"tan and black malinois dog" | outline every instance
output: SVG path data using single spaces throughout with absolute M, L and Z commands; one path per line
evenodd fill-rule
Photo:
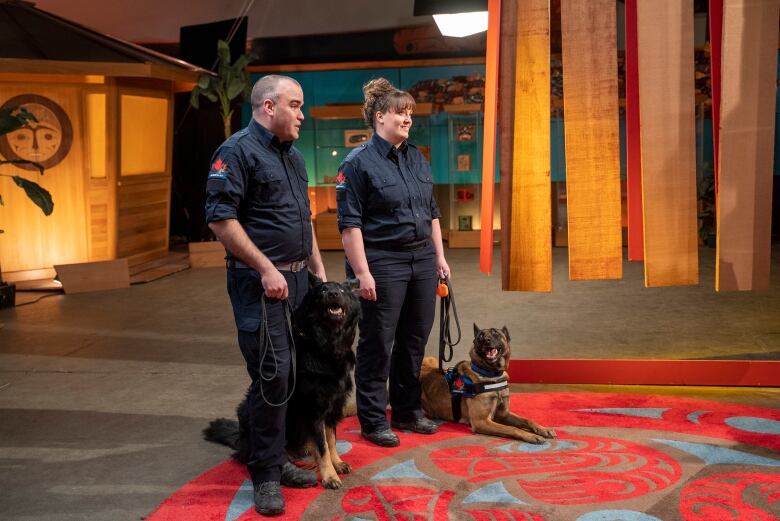
M 425 414 L 432 418 L 469 423 L 474 433 L 485 434 L 516 439 L 541 445 L 547 438 L 557 437 L 555 431 L 512 413 L 509 409 L 509 390 L 506 370 L 511 356 L 510 337 L 506 327 L 485 329 L 480 329 L 474 324 L 474 341 L 469 354 L 470 360 L 459 361 L 446 378 L 439 370 L 437 358 L 425 357 L 421 368 L 422 403 Z

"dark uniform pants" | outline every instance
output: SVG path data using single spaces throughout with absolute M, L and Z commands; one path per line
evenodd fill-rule
M 285 301 L 263 298 L 263 290 L 259 274 L 254 270 L 246 268 L 229 268 L 227 276 L 229 293 L 238 330 L 238 340 L 251 380 L 247 397 L 248 403 L 251 452 L 247 466 L 253 482 L 266 481 L 279 481 L 281 474 L 281 466 L 286 462 L 285 435 L 286 400 L 288 392 L 291 361 Z M 282 271 L 288 285 L 288 299 L 294 311 L 300 305 L 308 289 L 308 273 L 304 270 L 296 273 Z M 263 300 L 267 327 L 270 340 L 262 338 Z
M 362 314 L 359 326 L 359 337 L 355 375 L 357 411 L 362 430 L 369 433 L 389 428 L 385 412 L 388 402 L 387 382 L 389 377 L 389 398 L 393 420 L 405 422 L 413 420 L 423 415 L 420 402 L 421 390 L 419 377 L 422 360 L 435 315 L 435 290 L 438 278 L 436 271 L 435 249 L 430 245 L 416 252 L 393 252 L 367 248 L 366 254 L 370 272 L 376 282 L 377 301 L 361 300 Z M 348 266 L 348 276 L 354 276 L 350 271 Z

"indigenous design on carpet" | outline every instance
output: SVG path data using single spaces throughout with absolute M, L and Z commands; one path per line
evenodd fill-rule
M 344 488 L 334 491 L 319 487 L 300 490 L 284 489 L 287 505 L 285 514 L 278 518 L 341 521 L 414 521 L 458 519 L 480 521 L 717 521 L 749 519 L 757 521 L 780 520 L 780 411 L 717 402 L 651 395 L 623 395 L 592 393 L 537 393 L 511 395 L 511 410 L 557 429 L 559 437 L 540 445 L 472 434 L 467 425 L 443 423 L 438 434 L 429 436 L 400 431 L 401 446 L 390 449 L 376 447 L 360 438 L 356 417 L 345 419 L 339 430 L 339 450 L 354 472 L 343 477 Z M 236 521 L 259 518 L 253 508 L 251 483 L 243 466 L 228 461 L 208 471 L 178 491 L 146 519 L 153 521 L 195 520 Z

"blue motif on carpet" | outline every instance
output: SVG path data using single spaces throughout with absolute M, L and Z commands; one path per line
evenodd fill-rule
M 640 512 L 628 510 L 602 510 L 584 514 L 578 517 L 575 521 L 661 521 L 660 518 Z
M 352 445 L 350 442 L 337 440 L 336 443 L 336 449 L 337 453 L 339 456 L 343 455 L 347 453 L 352 449 Z
M 225 516 L 225 521 L 234 521 L 240 517 L 251 508 L 254 506 L 253 487 L 251 480 L 245 480 L 236 492 L 230 504 Z
M 497 482 L 481 488 L 468 495 L 463 501 L 464 504 L 475 503 L 502 503 L 528 505 L 528 504 L 516 498 L 509 493 L 501 482 Z
M 703 415 L 708 413 L 710 411 L 697 411 L 691 413 L 687 415 L 687 419 L 691 422 L 696 424 L 700 424 L 699 418 Z
M 376 474 L 371 478 L 373 480 L 405 478 L 413 478 L 433 480 L 434 479 L 418 470 L 413 459 L 411 459 L 388 468 L 383 471 Z
M 658 439 L 654 439 L 654 441 L 673 447 L 693 455 L 701 459 L 707 464 L 738 464 L 780 467 L 780 460 L 755 455 L 737 450 L 711 445 L 671 440 Z
M 599 408 L 597 409 L 575 409 L 575 412 L 586 412 L 632 416 L 658 419 L 662 419 L 663 413 L 670 408 Z
M 780 422 L 775 420 L 770 419 L 744 416 L 738 416 L 725 419 L 725 423 L 734 428 L 748 432 L 766 434 L 775 434 L 780 435 Z

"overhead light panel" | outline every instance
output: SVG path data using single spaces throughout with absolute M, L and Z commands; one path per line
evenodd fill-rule
M 478 11 L 472 12 L 449 14 L 434 14 L 433 17 L 440 31 L 443 36 L 459 37 L 463 37 L 487 31 L 488 27 L 488 11 Z
M 488 26 L 487 0 L 414 0 L 414 16 L 432 15 L 442 35 L 456 37 L 462 37 L 486 31 Z

